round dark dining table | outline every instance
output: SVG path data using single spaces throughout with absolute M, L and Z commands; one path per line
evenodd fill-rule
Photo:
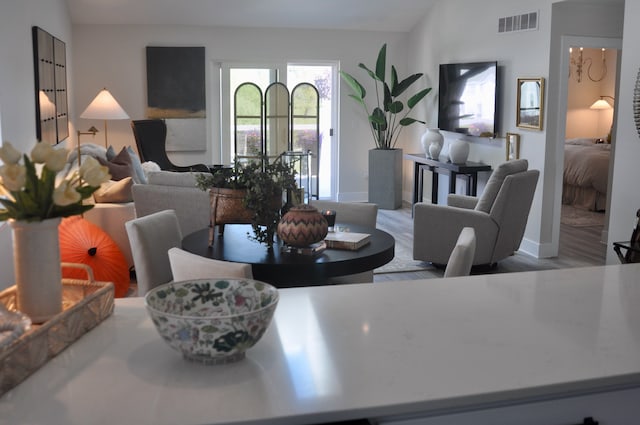
M 182 248 L 187 251 L 207 258 L 251 264 L 254 279 L 269 283 L 279 288 L 328 284 L 328 278 L 364 272 L 382 266 L 394 258 L 395 239 L 389 234 L 381 230 L 364 226 L 337 223 L 336 228 L 347 228 L 350 232 L 367 233 L 372 236 L 369 243 L 357 250 L 330 249 L 311 255 L 282 252 L 283 243 L 276 236 L 272 250 L 250 238 L 254 234 L 250 225 L 234 224 L 226 224 L 223 235 L 215 234 L 213 245 L 209 246 L 209 228 L 202 229 L 185 236 L 182 241 Z

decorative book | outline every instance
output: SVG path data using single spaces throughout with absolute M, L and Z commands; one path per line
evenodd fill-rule
M 336 249 L 357 250 L 370 242 L 371 235 L 366 233 L 346 232 L 329 232 L 324 240 L 327 248 Z

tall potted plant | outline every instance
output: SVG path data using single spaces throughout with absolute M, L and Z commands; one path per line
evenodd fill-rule
M 370 108 L 365 101 L 366 93 L 364 86 L 354 77 L 345 71 L 340 71 L 340 75 L 353 92 L 349 96 L 362 106 L 367 116 L 376 148 L 369 151 L 369 202 L 377 203 L 380 208 L 389 209 L 395 209 L 401 207 L 402 197 L 402 149 L 396 149 L 398 138 L 403 128 L 416 122 L 424 122 L 408 116 L 412 109 L 430 92 L 432 88 L 426 88 L 421 90 L 409 97 L 405 104 L 400 97 L 424 74 L 420 73 L 413 74 L 399 81 L 395 66 L 391 65 L 390 82 L 386 78 L 386 43 L 379 50 L 375 68 L 375 72 L 362 63 L 358 65 L 373 79 L 375 86 L 375 104 Z

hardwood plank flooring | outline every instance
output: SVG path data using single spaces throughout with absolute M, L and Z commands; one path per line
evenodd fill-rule
M 559 256 L 554 258 L 538 259 L 527 254 L 517 252 L 512 256 L 499 262 L 495 268 L 491 269 L 472 270 L 472 274 L 514 272 L 604 265 L 606 257 L 606 245 L 600 242 L 603 225 L 579 227 L 562 224 L 559 245 Z M 402 209 L 394 210 L 378 210 L 378 227 L 392 234 L 396 240 L 396 246 L 404 249 L 395 249 L 411 256 L 413 241 L 413 221 L 411 215 L 411 208 L 409 204 L 404 204 Z M 407 272 L 385 273 L 378 273 L 374 275 L 374 282 L 437 278 L 442 277 L 444 271 L 425 263 L 426 270 Z

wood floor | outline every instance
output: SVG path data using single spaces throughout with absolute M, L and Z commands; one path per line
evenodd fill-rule
M 606 255 L 606 245 L 600 242 L 602 229 L 602 225 L 596 226 L 578 227 L 561 224 L 561 229 L 558 258 L 538 259 L 529 255 L 518 252 L 514 255 L 499 262 L 496 268 L 489 270 L 472 270 L 472 274 L 491 273 L 501 273 L 525 271 L 605 265 Z M 411 252 L 413 242 L 413 224 L 410 205 L 406 203 L 401 210 L 379 210 L 378 217 L 378 227 L 392 234 L 396 240 L 396 245 L 404 247 L 405 252 Z M 426 270 L 410 272 L 384 273 L 374 275 L 374 282 L 436 278 L 442 277 L 443 271 L 425 263 Z

